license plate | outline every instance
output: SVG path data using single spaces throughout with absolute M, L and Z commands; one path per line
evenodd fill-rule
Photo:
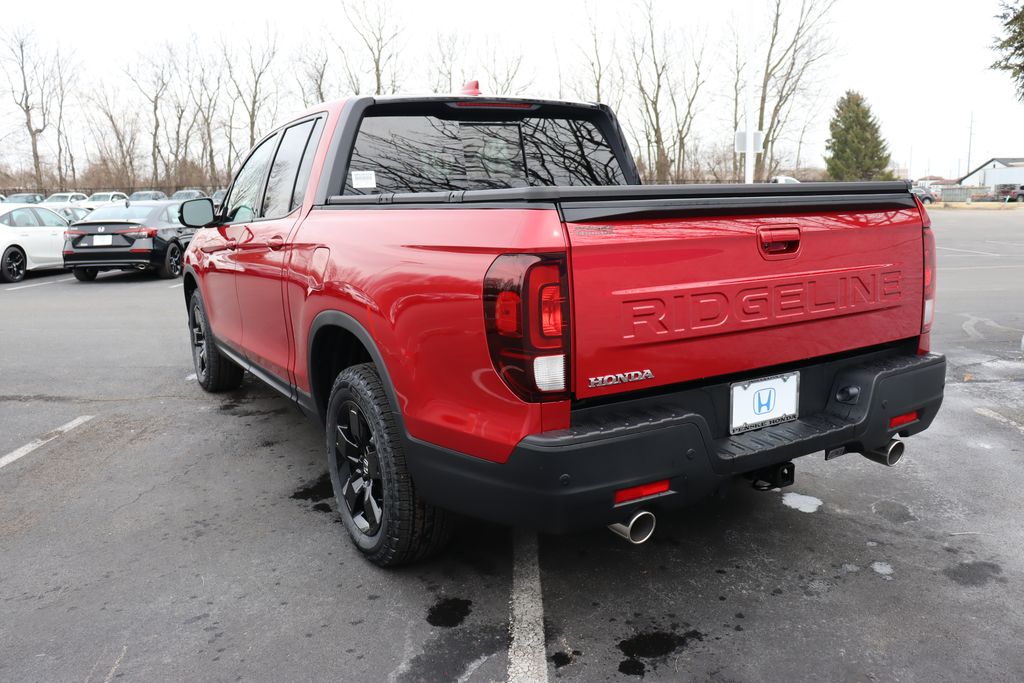
M 799 402 L 799 372 L 793 372 L 755 380 L 733 383 L 731 389 L 730 434 L 736 434 L 796 419 Z
M 94 235 L 92 239 L 92 246 L 112 246 L 112 235 Z

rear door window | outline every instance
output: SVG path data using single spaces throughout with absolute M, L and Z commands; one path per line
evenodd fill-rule
M 278 218 L 287 215 L 291 210 L 291 201 L 298 171 L 314 122 L 310 120 L 290 127 L 286 129 L 273 163 L 268 181 L 262 215 L 266 218 Z
M 362 120 L 352 153 L 345 185 L 345 194 L 368 194 L 386 192 L 421 192 L 495 189 L 532 186 L 582 186 L 626 184 L 626 179 L 613 150 L 598 126 L 584 119 L 533 117 L 503 121 L 463 121 L 443 119 L 428 115 L 410 116 L 368 116 Z

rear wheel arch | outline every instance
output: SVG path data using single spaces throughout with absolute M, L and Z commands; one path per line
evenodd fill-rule
M 324 421 L 332 387 L 339 374 L 346 368 L 363 363 L 372 363 L 376 368 L 389 402 L 401 429 L 405 432 L 404 421 L 394 386 L 384 358 L 369 332 L 354 318 L 340 311 L 328 310 L 317 315 L 310 328 L 307 344 L 307 367 L 312 400 L 320 419 Z
M 185 269 L 183 276 L 183 286 L 185 301 L 187 306 L 191 300 L 192 294 L 198 287 L 198 284 L 194 274 L 190 269 Z

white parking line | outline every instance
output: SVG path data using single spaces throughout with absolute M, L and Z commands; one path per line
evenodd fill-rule
M 183 283 L 176 283 L 178 284 L 171 285 L 168 287 L 174 289 L 172 288 L 182 287 L 183 285 Z
M 62 282 L 67 282 L 73 280 L 73 276 L 72 278 L 68 278 L 35 283 L 5 288 L 5 291 L 13 291 L 28 288 L 35 287 L 57 283 Z
M 943 246 L 939 246 L 936 248 L 950 251 L 961 252 L 980 255 L 996 256 L 997 258 L 1000 254 L 989 252 L 980 251 L 963 249 L 947 247 Z
M 1013 269 L 1017 269 L 1024 268 L 1024 264 L 1018 264 L 1014 265 L 1002 265 L 980 266 L 947 267 L 939 267 L 939 272 L 954 271 L 986 270 Z
M 1024 425 L 1023 425 L 992 410 L 982 407 L 973 409 L 978 414 L 990 418 L 1007 426 L 1014 428 L 1024 435 Z
M 515 534 L 513 580 L 511 600 L 509 662 L 508 683 L 546 683 L 548 679 L 544 634 L 543 607 L 536 533 L 516 529 Z
M 17 449 L 0 458 L 0 469 L 14 462 L 49 442 L 92 419 L 95 416 L 89 415 L 85 415 L 77 418 Z

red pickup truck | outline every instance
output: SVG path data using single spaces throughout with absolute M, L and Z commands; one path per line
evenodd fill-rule
M 934 244 L 927 214 L 905 183 L 643 186 L 616 118 L 605 105 L 476 96 L 359 98 L 318 106 L 260 140 L 243 162 L 217 215 L 209 198 L 183 202 L 180 219 L 198 230 L 185 255 L 184 287 L 196 374 L 205 391 L 237 389 L 246 370 L 284 394 L 324 426 L 328 466 L 340 514 L 354 542 L 372 561 L 385 566 L 418 560 L 438 550 L 449 537 L 453 512 L 555 533 L 608 524 L 635 543 L 650 537 L 657 514 L 697 501 L 740 476 L 766 487 L 792 484 L 794 458 L 823 450 L 828 458 L 855 451 L 891 466 L 902 456 L 904 438 L 928 428 L 943 399 L 945 359 L 928 351 L 935 290 Z

